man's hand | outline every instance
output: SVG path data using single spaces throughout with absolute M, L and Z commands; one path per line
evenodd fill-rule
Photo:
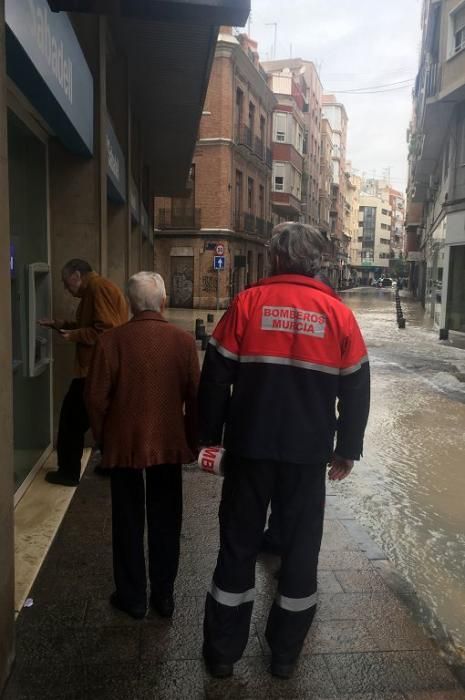
M 38 325 L 48 328 L 53 328 L 57 330 L 60 330 L 65 324 L 65 320 L 51 319 L 44 318 L 37 321 Z
M 339 455 L 334 454 L 330 461 L 329 466 L 328 478 L 332 481 L 340 481 L 344 479 L 349 475 L 352 470 L 354 465 L 354 461 L 337 456 Z
M 62 338 L 66 341 L 70 341 L 71 336 L 69 332 L 64 331 L 60 331 L 60 334 Z

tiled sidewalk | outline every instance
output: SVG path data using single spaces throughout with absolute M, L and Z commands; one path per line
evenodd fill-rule
M 384 582 L 390 575 L 387 563 L 341 507 L 334 488 L 328 499 L 323 549 L 320 561 L 320 607 L 294 679 L 286 682 L 272 679 L 267 670 L 269 652 L 264 638 L 265 617 L 275 588 L 274 572 L 279 562 L 271 558 L 261 558 L 257 568 L 257 597 L 249 643 L 244 659 L 236 665 L 233 679 L 219 681 L 208 678 L 201 659 L 203 602 L 216 558 L 218 538 L 217 511 L 222 480 L 186 467 L 184 477 L 185 510 L 182 541 L 182 558 L 176 590 L 176 611 L 172 622 L 165 621 L 150 612 L 145 620 L 137 622 L 110 608 L 107 598 L 112 591 L 110 498 L 108 481 L 94 475 L 90 464 L 31 592 L 33 607 L 23 609 L 17 621 L 17 663 L 3 700 L 91 699 L 134 700 L 173 698 L 294 698 L 363 700 L 465 700 L 465 692 L 432 644 L 411 619 L 406 608 Z

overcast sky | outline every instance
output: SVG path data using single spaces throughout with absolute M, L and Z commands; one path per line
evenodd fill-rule
M 258 41 L 261 61 L 273 59 L 274 27 L 265 24 L 278 22 L 276 59 L 292 56 L 314 61 L 318 65 L 325 92 L 334 92 L 345 105 L 349 116 L 348 155 L 358 172 L 381 177 L 390 168 L 392 184 L 400 189 L 405 189 L 407 168 L 407 153 L 406 134 L 411 112 L 411 81 L 405 88 L 392 90 L 398 86 L 391 84 L 415 78 L 419 53 L 421 0 L 317 0 L 252 0 L 251 37 Z M 344 90 L 374 87 L 392 85 L 391 91 L 365 95 L 344 94 Z

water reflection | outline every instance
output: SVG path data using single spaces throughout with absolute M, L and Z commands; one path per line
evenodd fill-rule
M 396 567 L 411 583 L 425 604 L 424 616 L 431 625 L 435 616 L 449 632 L 457 648 L 465 653 L 465 385 L 460 379 L 465 370 L 465 351 L 440 344 L 435 334 L 423 324 L 421 309 L 415 304 L 404 302 L 404 312 L 407 318 L 407 330 L 397 330 L 393 293 L 381 290 L 362 290 L 345 295 L 345 300 L 356 313 L 368 343 L 373 373 L 372 409 L 365 445 L 365 453 L 352 478 L 340 486 L 357 516 L 367 527 Z

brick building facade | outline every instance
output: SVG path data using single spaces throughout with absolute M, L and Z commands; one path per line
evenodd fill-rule
M 202 308 L 226 307 L 234 294 L 264 275 L 266 264 L 265 244 L 271 234 L 271 137 L 272 115 L 275 101 L 258 58 L 257 45 L 244 35 L 233 36 L 230 29 L 223 28 L 219 37 L 186 196 L 173 199 L 157 198 L 155 202 L 155 265 L 166 281 L 168 300 L 171 306 Z M 214 270 L 215 257 L 220 258 L 221 270 Z

